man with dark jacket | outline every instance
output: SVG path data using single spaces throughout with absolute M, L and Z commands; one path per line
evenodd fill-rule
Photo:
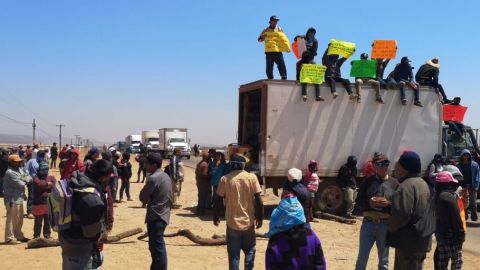
M 8 153 L 4 148 L 0 149 L 0 197 L 3 197 L 3 179 L 8 168 Z
M 339 95 L 336 91 L 336 87 L 335 82 L 341 82 L 344 86 L 347 92 L 351 99 L 354 99 L 358 96 L 352 94 L 352 90 L 350 85 L 350 81 L 341 77 L 341 67 L 348 58 L 343 57 L 339 57 L 339 55 L 328 55 L 328 46 L 322 58 L 322 64 L 327 67 L 325 74 L 325 80 L 331 88 L 331 92 L 334 99 Z
M 346 205 L 346 212 L 345 217 L 352 219 L 356 218 L 352 214 L 355 206 L 355 202 L 357 194 L 357 186 L 356 182 L 357 170 L 357 160 L 355 156 L 348 156 L 347 163 L 342 166 L 339 171 L 338 175 L 339 185 L 343 189 Z
M 412 80 L 414 79 L 412 69 L 414 68 L 410 64 L 411 61 L 406 56 L 401 58 L 401 63 L 396 66 L 393 72 L 394 78 L 400 88 L 401 98 L 402 105 L 406 105 L 407 101 L 405 97 L 405 88 L 407 84 L 413 88 L 414 94 L 414 106 L 424 107 L 423 106 L 419 99 L 419 88 L 417 84 Z
M 58 148 L 56 142 L 54 142 L 52 147 L 50 148 L 51 160 L 50 168 L 56 168 L 58 153 Z
M 461 185 L 464 189 L 468 190 L 469 196 L 469 204 L 468 208 L 470 211 L 472 221 L 478 221 L 476 198 L 477 198 L 477 192 L 480 185 L 480 170 L 479 166 L 477 162 L 473 161 L 470 151 L 468 149 L 464 149 L 462 152 L 457 166 L 465 179 Z
M 209 163 L 210 159 L 208 153 L 204 151 L 202 154 L 202 160 L 197 164 L 195 172 L 196 183 L 198 192 L 197 215 L 201 215 L 205 214 L 205 210 L 208 204 L 210 204 L 208 200 L 209 194 L 210 181 L 209 170 Z
M 266 58 L 266 73 L 268 79 L 274 79 L 273 73 L 273 69 L 274 63 L 276 63 L 282 80 L 287 80 L 287 72 L 282 52 L 265 52 Z M 277 25 L 279 19 L 275 16 L 271 16 L 269 22 L 269 26 L 263 30 L 257 40 L 261 42 L 265 41 L 266 37 L 266 32 L 283 32 L 283 29 Z
M 392 199 L 391 210 L 391 215 L 388 222 L 389 226 L 389 233 L 387 237 L 387 243 L 391 246 L 395 248 L 395 257 L 394 270 L 419 270 L 423 269 L 423 261 L 425 260 L 427 251 L 431 250 L 431 234 L 427 229 L 416 226 L 422 216 L 426 216 L 428 213 L 431 194 L 427 183 L 419 175 L 421 171 L 421 160 L 417 153 L 411 151 L 407 151 L 402 154 L 397 163 L 395 169 L 395 176 L 398 180 L 400 184 Z
M 434 255 L 434 265 L 436 270 L 447 270 L 450 259 L 451 261 L 451 269 L 461 269 L 463 264 L 462 251 L 462 246 L 465 239 L 465 231 L 460 214 L 460 210 L 458 206 L 458 197 L 456 193 L 458 181 L 453 176 L 450 172 L 444 171 L 438 173 L 436 176 L 435 189 L 436 187 L 436 198 L 435 202 L 436 210 L 436 229 L 435 233 L 437 244 Z
M 313 58 L 316 56 L 317 56 L 318 42 L 316 38 L 315 39 L 316 29 L 312 27 L 310 27 L 307 31 L 306 35 L 305 36 L 305 43 L 307 50 L 308 51 L 309 51 Z
M 140 192 L 139 198 L 142 203 L 147 205 L 147 211 L 145 221 L 147 224 L 147 229 L 149 241 L 149 248 L 152 260 L 150 270 L 167 270 L 167 253 L 164 238 L 164 232 L 170 220 L 171 207 L 173 202 L 172 185 L 172 181 L 168 175 L 162 170 L 162 157 L 156 153 L 152 153 L 147 156 L 146 168 L 149 175 L 143 188 Z
M 112 164 L 104 160 L 96 160 L 90 167 L 89 171 L 84 174 L 80 172 L 74 172 L 70 180 L 69 185 L 72 190 L 81 190 L 84 192 L 78 192 L 74 191 L 72 201 L 72 219 L 70 228 L 59 231 L 59 239 L 62 250 L 63 265 L 63 269 L 94 269 L 99 267 L 101 263 L 100 253 L 97 244 L 102 234 L 106 232 L 107 228 L 106 224 L 107 214 L 107 202 L 103 190 L 110 180 L 110 176 L 113 171 Z
M 435 90 L 441 94 L 443 99 L 442 103 L 450 103 L 441 84 L 439 84 L 439 70 L 440 66 L 438 58 L 433 58 L 420 67 L 416 74 L 415 78 L 417 82 L 421 85 L 430 86 L 435 88 Z

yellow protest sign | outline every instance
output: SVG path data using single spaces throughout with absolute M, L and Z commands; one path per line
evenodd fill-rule
M 317 84 L 322 84 L 324 81 L 325 76 L 326 66 L 322 65 L 312 64 L 303 64 L 302 67 L 300 74 L 300 83 Z
M 263 34 L 265 34 L 265 52 L 288 52 L 291 50 L 290 43 L 287 36 L 282 32 L 268 31 L 267 31 Z
M 392 59 L 396 57 L 397 48 L 397 44 L 396 40 L 374 40 L 371 56 L 372 59 Z
M 351 57 L 354 54 L 356 45 L 354 43 L 332 39 L 331 39 L 327 55 L 338 55 L 347 58 Z

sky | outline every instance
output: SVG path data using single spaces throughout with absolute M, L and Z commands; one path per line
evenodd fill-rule
M 264 46 L 256 40 L 261 30 L 267 26 L 269 17 L 274 14 L 280 19 L 279 24 L 291 40 L 295 35 L 304 34 L 309 27 L 316 27 L 321 54 L 331 38 L 354 42 L 358 47 L 352 59 L 358 59 L 362 52 L 370 52 L 370 45 L 374 39 L 396 39 L 398 43 L 397 63 L 401 56 L 408 56 L 417 68 L 427 60 L 435 56 L 440 58 L 441 70 L 440 79 L 449 97 L 461 96 L 464 105 L 470 107 L 464 122 L 476 128 L 480 128 L 480 106 L 478 76 L 480 33 L 479 1 L 341 1 L 342 5 L 317 1 L 132 1 L 121 0 L 47 1 L 14 1 L 0 0 L 0 133 L 30 135 L 31 128 L 30 122 L 35 118 L 41 135 L 57 136 L 59 122 L 67 126 L 62 130 L 67 141 L 74 134 L 104 142 L 123 140 L 128 135 L 165 127 L 188 128 L 192 143 L 223 145 L 236 141 L 239 85 L 265 78 Z M 295 57 L 292 53 L 284 55 L 289 79 L 295 78 Z M 344 65 L 343 74 L 349 74 L 349 65 Z M 387 69 L 387 73 L 394 67 L 392 63 Z M 276 67 L 273 74 L 278 78 Z

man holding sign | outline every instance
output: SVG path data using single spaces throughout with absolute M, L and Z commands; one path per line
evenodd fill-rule
M 355 78 L 355 85 L 357 97 L 357 102 L 360 103 L 361 101 L 360 89 L 362 84 L 367 83 L 371 84 L 375 90 L 376 94 L 376 101 L 381 104 L 385 104 L 380 94 L 380 82 L 374 79 L 376 76 L 377 62 L 374 60 L 368 60 L 368 53 L 361 53 L 361 60 L 351 61 L 352 67 L 350 76 Z
M 336 91 L 336 87 L 335 82 L 341 82 L 344 86 L 347 92 L 351 99 L 355 99 L 356 95 L 352 94 L 351 86 L 350 85 L 350 81 L 341 77 L 341 65 L 348 59 L 344 57 L 339 57 L 339 55 L 333 54 L 331 55 L 329 54 L 331 45 L 329 43 L 329 46 L 325 52 L 322 58 L 322 64 L 327 67 L 325 74 L 325 80 L 329 85 L 334 99 L 339 95 Z
M 277 26 L 279 19 L 275 16 L 270 16 L 269 27 L 265 28 L 262 32 L 258 38 L 258 42 L 265 42 L 266 66 L 266 73 L 268 79 L 273 79 L 273 69 L 274 63 L 276 63 L 282 80 L 287 80 L 287 73 L 282 51 L 290 52 L 290 44 L 287 37 L 283 32 L 283 29 Z

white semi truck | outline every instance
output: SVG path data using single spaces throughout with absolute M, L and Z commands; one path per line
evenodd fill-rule
M 188 142 L 188 134 L 186 128 L 163 128 L 158 130 L 159 144 L 159 150 L 164 158 L 168 158 L 172 156 L 174 149 L 179 149 L 182 153 L 182 157 L 187 157 L 185 158 L 190 159 L 191 153 L 191 149 Z
M 154 152 L 158 152 L 160 151 L 159 144 L 159 134 L 157 131 L 153 130 L 149 131 L 142 131 L 142 143 L 144 147 L 145 148 L 149 151 Z
M 128 135 L 125 139 L 125 145 L 126 149 L 131 149 L 131 151 L 135 153 L 139 153 L 141 151 L 141 147 L 140 147 L 142 140 L 142 136 L 140 135 Z
M 239 93 L 238 145 L 250 148 L 251 166 L 266 188 L 273 187 L 275 191 L 284 185 L 287 170 L 294 167 L 305 170 L 310 159 L 319 163 L 319 175 L 322 180 L 316 199 L 317 209 L 333 213 L 340 213 L 344 207 L 343 193 L 336 181 L 339 168 L 345 163 L 349 155 L 355 155 L 358 160 L 359 174 L 364 164 L 378 151 L 387 155 L 392 162 L 390 167 L 393 171 L 394 163 L 405 150 L 410 149 L 416 151 L 420 156 L 424 170 L 437 152 L 448 158 L 455 158 L 463 148 L 478 149 L 472 130 L 466 125 L 465 140 L 460 140 L 442 123 L 442 105 L 439 97 L 432 87 L 420 87 L 420 99 L 424 107 L 413 106 L 413 90 L 407 89 L 408 106 L 401 105 L 399 90 L 381 90 L 385 104 L 375 103 L 375 91 L 367 84 L 361 89 L 362 103 L 350 100 L 343 86 L 337 85 L 338 96 L 334 101 L 330 92 L 330 88 L 322 83 L 320 92 L 326 101 L 320 102 L 315 101 L 313 85 L 308 87 L 308 102 L 302 102 L 300 85 L 296 81 L 261 80 L 240 86 Z

